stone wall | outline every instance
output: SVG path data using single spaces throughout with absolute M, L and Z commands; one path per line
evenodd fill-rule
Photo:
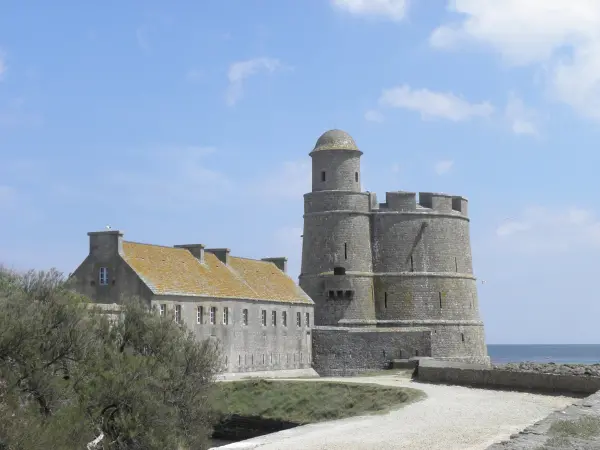
M 172 315 L 176 304 L 181 306 L 182 320 L 199 340 L 212 339 L 219 345 L 222 351 L 224 371 L 229 373 L 300 369 L 307 369 L 311 368 L 312 352 L 312 337 L 311 332 L 314 319 L 312 305 L 248 300 L 200 299 L 196 297 L 184 297 L 165 296 L 153 298 L 152 305 L 158 309 L 162 303 Z M 211 307 L 216 308 L 214 324 L 211 323 L 210 313 Z M 248 325 L 243 324 L 243 310 L 248 310 Z M 224 324 L 223 309 L 228 308 L 228 323 Z M 266 311 L 266 325 L 262 325 L 262 311 Z M 300 327 L 297 323 L 297 313 L 300 313 Z M 198 315 L 198 307 L 202 307 L 200 319 Z M 285 311 L 287 323 L 282 322 Z M 273 324 L 273 312 L 275 312 L 275 324 Z M 306 313 L 310 324 L 306 325 Z
M 483 388 L 517 390 L 533 392 L 564 393 L 582 395 L 588 395 L 600 390 L 600 377 L 593 376 L 561 375 L 536 372 L 521 372 L 510 370 L 505 370 L 461 363 L 453 363 L 448 361 L 420 360 L 417 372 L 418 381 L 470 386 Z
M 431 332 L 423 328 L 374 328 L 317 327 L 313 328 L 313 348 L 314 354 L 313 367 L 320 376 L 351 376 L 361 372 L 387 369 L 390 365 L 391 360 L 416 356 L 430 356 L 431 348 Z

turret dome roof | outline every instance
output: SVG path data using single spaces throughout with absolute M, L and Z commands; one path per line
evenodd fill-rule
M 350 150 L 359 151 L 353 138 L 346 132 L 338 129 L 334 129 L 325 132 L 320 136 L 315 145 L 313 152 L 327 150 Z

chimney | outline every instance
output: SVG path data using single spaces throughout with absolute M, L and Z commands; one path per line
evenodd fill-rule
M 204 252 L 205 246 L 202 244 L 183 244 L 181 245 L 174 245 L 174 248 L 182 248 L 187 250 L 197 259 L 202 263 L 204 262 Z
M 271 257 L 269 258 L 262 258 L 262 261 L 272 262 L 274 264 L 279 268 L 282 272 L 287 273 L 287 257 Z
M 88 232 L 90 247 L 90 255 L 94 255 L 99 260 L 109 259 L 116 254 L 123 254 L 123 232 L 116 230 L 106 230 L 108 231 Z
M 207 251 L 215 255 L 220 261 L 226 265 L 228 265 L 229 261 L 229 259 L 230 249 L 226 248 L 213 248 L 211 249 L 204 249 Z

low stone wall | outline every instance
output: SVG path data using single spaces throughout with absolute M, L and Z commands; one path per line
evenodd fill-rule
M 391 361 L 404 355 L 419 356 L 431 356 L 431 331 L 424 328 L 366 328 L 344 327 L 316 327 L 312 329 L 313 352 L 313 367 L 320 376 L 351 376 L 370 371 L 390 368 Z
M 522 391 L 561 394 L 589 395 L 600 390 L 600 377 L 590 372 L 591 375 L 579 375 L 563 373 L 546 373 L 541 369 L 534 371 L 515 370 L 515 367 L 503 368 L 497 366 L 493 368 L 471 364 L 453 363 L 447 361 L 427 360 L 421 360 L 417 369 L 417 380 L 425 382 L 451 384 L 495 389 L 518 390 Z
M 561 411 L 554 412 L 539 422 L 514 435 L 507 441 L 491 445 L 487 450 L 566 450 L 570 449 L 591 450 L 600 448 L 600 391 L 577 402 Z

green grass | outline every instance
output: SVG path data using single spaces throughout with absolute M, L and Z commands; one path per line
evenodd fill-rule
M 257 416 L 302 424 L 345 418 L 352 416 L 383 412 L 424 398 L 425 394 L 417 389 L 389 387 L 379 385 L 308 381 L 270 381 L 261 379 L 219 383 L 215 398 L 218 411 L 222 414 L 236 414 L 244 416 Z

